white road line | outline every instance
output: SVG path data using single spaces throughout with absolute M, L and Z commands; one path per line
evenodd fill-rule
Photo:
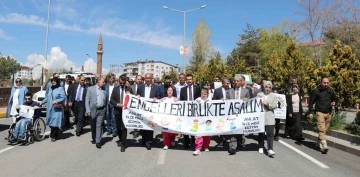
M 158 165 L 163 165 L 165 161 L 166 157 L 167 150 L 160 149 L 160 151 L 157 162 Z
M 323 168 L 329 168 L 328 166 L 317 160 L 303 152 L 296 148 L 281 140 L 279 140 L 280 143 L 296 152 L 309 160 Z
M 45 135 L 49 135 L 50 133 L 50 131 L 44 133 Z
M 8 146 L 10 147 L 5 148 L 1 150 L 0 149 L 0 154 L 7 151 L 12 149 L 16 147 L 12 146 Z

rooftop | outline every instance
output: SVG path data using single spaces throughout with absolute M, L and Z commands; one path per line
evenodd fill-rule
M 162 63 L 176 68 L 180 68 L 181 67 L 177 66 L 161 61 L 151 60 L 139 60 L 135 62 L 124 63 L 124 65 L 132 64 L 145 63 Z

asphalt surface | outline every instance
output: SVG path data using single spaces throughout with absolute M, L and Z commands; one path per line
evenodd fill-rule
M 296 144 L 293 140 L 283 139 L 278 142 L 274 142 L 274 150 L 276 154 L 274 158 L 270 158 L 264 154 L 259 154 L 257 145 L 256 136 L 248 136 L 245 149 L 232 156 L 228 155 L 226 149 L 221 146 L 215 147 L 215 141 L 211 142 L 210 152 L 204 152 L 199 156 L 193 156 L 191 151 L 183 150 L 181 144 L 176 145 L 174 149 L 162 150 L 162 145 L 159 137 L 157 146 L 148 151 L 132 139 L 132 135 L 127 136 L 131 146 L 121 153 L 113 138 L 104 134 L 104 145 L 100 150 L 90 143 L 91 137 L 88 125 L 83 135 L 79 137 L 74 136 L 74 130 L 65 131 L 62 139 L 53 143 L 48 139 L 26 146 L 17 145 L 13 146 L 7 145 L 7 141 L 2 138 L 0 140 L 0 176 L 15 176 L 60 177 L 104 176 L 109 177 L 113 176 L 138 177 L 146 176 L 167 177 L 194 177 L 227 177 L 242 176 L 267 177 L 271 176 L 284 177 L 323 176 L 332 177 L 347 176 L 345 177 L 359 176 L 360 170 L 360 158 L 336 149 L 330 148 L 329 154 L 325 155 L 313 149 L 314 143 L 308 140 L 301 145 Z M 5 137 L 11 120 L 4 119 L 0 121 L 0 137 Z

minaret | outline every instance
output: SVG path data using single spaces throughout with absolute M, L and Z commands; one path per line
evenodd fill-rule
M 101 74 L 102 70 L 102 63 L 103 47 L 102 37 L 101 32 L 98 40 L 97 55 L 97 73 L 96 71 L 97 76 L 101 76 L 102 72 Z

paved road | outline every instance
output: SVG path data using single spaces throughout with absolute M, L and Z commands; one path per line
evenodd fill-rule
M 107 143 L 100 150 L 90 143 L 90 131 L 80 137 L 74 136 L 73 130 L 68 130 L 63 134 L 67 137 L 52 144 L 49 139 L 26 146 L 8 146 L 6 141 L 1 138 L 0 143 L 0 172 L 1 176 L 10 176 L 14 177 L 18 176 L 59 177 L 67 176 L 71 177 L 94 176 L 104 176 L 109 177 L 114 176 L 138 177 L 147 176 L 166 177 L 170 176 L 175 177 L 188 177 L 186 176 L 209 177 L 247 176 L 266 177 L 272 176 L 285 177 L 291 176 L 295 177 L 312 176 L 316 177 L 323 176 L 332 177 L 347 176 L 345 177 L 357 176 L 360 172 L 360 158 L 336 149 L 330 149 L 330 154 L 324 155 L 313 149 L 313 142 L 307 141 L 301 146 L 296 144 L 291 140 L 283 139 L 279 142 L 275 142 L 274 146 L 276 154 L 276 158 L 270 158 L 263 154 L 257 153 L 257 142 L 250 136 L 247 141 L 247 149 L 234 156 L 229 156 L 227 152 L 222 147 L 212 148 L 210 152 L 203 153 L 199 156 L 195 157 L 192 155 L 192 151 L 183 151 L 180 144 L 176 149 L 162 150 L 160 145 L 149 151 L 132 141 L 131 147 L 127 149 L 125 153 L 121 153 L 114 140 L 110 137 L 104 136 Z M 11 120 L 0 120 L 0 137 L 6 137 L 7 131 L 2 127 L 7 127 Z M 213 140 L 211 146 L 216 144 Z M 294 148 L 298 153 L 290 148 Z

